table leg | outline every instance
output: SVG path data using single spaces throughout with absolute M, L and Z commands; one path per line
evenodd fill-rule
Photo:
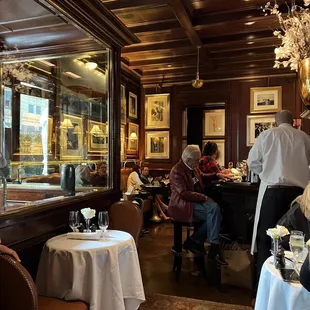
M 152 209 L 152 216 L 150 220 L 153 222 L 158 223 L 162 221 L 160 217 L 158 216 L 158 212 L 156 202 L 156 193 L 153 194 Z

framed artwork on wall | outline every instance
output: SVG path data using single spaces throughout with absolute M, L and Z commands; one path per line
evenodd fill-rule
M 225 135 L 225 111 L 224 109 L 220 109 L 218 110 L 210 110 L 204 111 L 204 136 L 207 137 L 224 137 Z
M 251 104 L 250 109 L 251 113 L 274 113 L 282 110 L 282 89 L 281 85 L 276 87 L 267 87 L 251 88 L 250 91 L 251 101 L 250 99 Z
M 169 159 L 169 131 L 150 131 L 145 133 L 145 141 L 146 145 L 145 156 L 146 159 Z
M 186 109 L 182 111 L 182 137 L 187 137 L 187 130 L 188 124 L 187 113 L 187 109 Z
M 138 116 L 137 108 L 138 110 L 137 101 L 137 96 L 131 92 L 129 92 L 129 101 L 128 112 L 128 116 L 131 118 L 137 118 Z
M 83 159 L 83 134 L 84 132 L 82 119 L 83 118 L 67 114 L 61 114 L 60 137 L 60 159 Z
M 95 121 L 89 120 L 88 123 L 88 152 L 91 153 L 107 153 L 108 151 L 108 128 L 106 123 L 97 122 Z
M 139 125 L 131 122 L 129 122 L 128 125 L 128 134 L 127 153 L 130 154 L 138 154 L 139 140 Z
M 53 118 L 49 116 L 48 119 L 48 153 L 50 154 L 52 153 L 52 149 L 53 133 Z
M 150 95 L 145 95 L 145 129 L 170 128 L 170 94 L 154 94 Z
M 125 125 L 121 125 L 120 132 L 120 155 L 121 161 L 124 161 L 125 159 L 125 138 L 126 140 L 125 131 Z
M 271 115 L 265 114 L 267 115 L 247 116 L 247 146 L 252 146 L 255 142 L 260 133 L 264 131 L 275 127 L 276 126 L 275 119 L 275 115 Z
M 121 120 L 121 124 L 126 124 L 127 119 L 127 115 L 126 98 L 126 94 L 125 90 L 126 90 L 124 85 L 121 85 L 121 116 L 120 115 Z
M 224 139 L 220 139 L 218 140 L 203 140 L 202 146 L 202 150 L 203 149 L 206 143 L 210 141 L 213 142 L 215 142 L 217 144 L 219 152 L 219 156 L 218 160 L 217 160 L 220 165 L 223 166 L 225 165 L 225 141 Z

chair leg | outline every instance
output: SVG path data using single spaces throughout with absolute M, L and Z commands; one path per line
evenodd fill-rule
M 175 277 L 176 281 L 179 281 L 179 278 L 182 267 L 182 225 L 178 224 L 179 223 L 174 223 L 174 248 L 173 246 L 174 252 L 174 259 L 173 270 L 175 273 Z
M 182 255 L 180 254 L 176 254 L 174 257 L 174 269 L 173 269 L 175 273 L 175 278 L 177 282 L 179 281 L 182 265 Z

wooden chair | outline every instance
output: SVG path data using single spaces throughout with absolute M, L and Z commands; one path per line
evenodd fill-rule
M 86 310 L 88 309 L 87 305 L 82 302 L 67 302 L 59 299 L 40 296 L 38 296 L 35 284 L 27 270 L 18 262 L 8 255 L 1 254 L 0 257 L 0 310 L 57 310 Z
M 135 204 L 129 201 L 120 201 L 111 205 L 109 209 L 109 222 L 110 220 L 109 229 L 119 230 L 127 232 L 132 235 L 138 248 L 138 243 L 139 237 L 143 224 L 143 219 L 142 214 L 139 207 Z

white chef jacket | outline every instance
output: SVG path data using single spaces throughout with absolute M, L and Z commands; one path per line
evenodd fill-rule
M 258 224 L 263 196 L 268 185 L 277 184 L 283 184 L 305 188 L 310 180 L 310 173 L 309 169 L 310 159 L 310 137 L 303 131 L 295 129 L 289 124 L 282 124 L 278 127 L 262 132 L 259 136 L 256 142 L 250 151 L 247 162 L 250 170 L 259 175 L 261 180 L 256 209 L 253 233 L 251 251 L 252 255 L 254 251 Z
M 140 179 L 138 173 L 136 171 L 132 171 L 134 172 L 131 172 L 128 178 L 127 183 L 127 192 L 128 192 L 132 193 L 134 190 L 141 189 L 141 185 L 143 185 L 143 183 Z

